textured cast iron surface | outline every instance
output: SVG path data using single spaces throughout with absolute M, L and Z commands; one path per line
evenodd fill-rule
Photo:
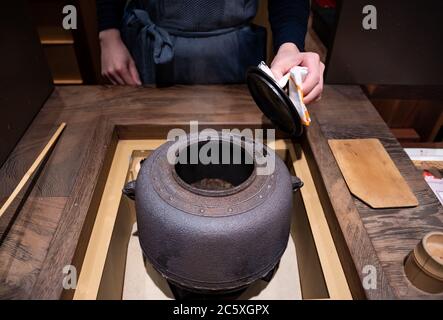
M 166 152 L 172 142 L 167 142 L 155 151 L 142 165 L 137 179 L 136 190 L 136 204 L 138 229 L 141 246 L 147 258 L 161 274 L 172 281 L 189 288 L 212 290 L 225 290 L 245 286 L 266 275 L 279 261 L 286 247 L 289 235 L 292 206 L 292 190 L 291 177 L 283 161 L 275 154 L 275 170 L 273 175 L 258 176 L 244 189 L 237 193 L 222 197 L 214 197 L 195 194 L 179 185 L 173 177 L 174 166 L 164 163 Z M 212 215 L 204 214 L 212 209 Z M 235 208 L 231 213 L 228 208 Z
M 150 179 L 154 188 L 157 193 L 165 202 L 178 209 L 188 213 L 205 216 L 222 216 L 233 215 L 248 211 L 268 200 L 269 196 L 273 191 L 276 181 L 281 173 L 277 173 L 270 175 L 256 175 L 255 172 L 243 183 L 233 188 L 239 191 L 231 193 L 226 190 L 215 190 L 211 193 L 216 195 L 227 194 L 224 196 L 201 196 L 202 191 L 191 192 L 195 188 L 191 186 L 185 188 L 175 174 L 174 166 L 169 164 L 166 157 L 167 148 L 173 143 L 169 142 L 157 152 L 150 157 L 155 158 L 147 164 L 144 172 L 149 172 Z

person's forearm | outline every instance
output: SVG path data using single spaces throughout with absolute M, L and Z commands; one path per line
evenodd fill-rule
M 300 51 L 304 51 L 304 43 L 306 34 L 309 15 L 309 0 L 271 0 L 268 2 L 269 20 L 271 25 L 273 36 L 274 51 L 277 52 L 283 43 L 294 43 Z
M 126 2 L 125 0 L 96 0 L 97 12 L 98 30 L 99 32 L 104 30 L 111 29 L 119 29 L 121 24 L 121 20 L 123 16 L 124 7 Z
M 101 45 L 104 42 L 112 41 L 117 40 L 121 40 L 120 32 L 119 29 L 113 28 L 109 28 L 111 29 L 106 29 L 99 32 L 99 40 Z
M 101 52 L 101 63 L 102 75 L 113 84 L 128 85 L 141 85 L 141 81 L 133 59 L 127 49 L 121 38 L 119 29 L 114 28 L 103 30 L 99 32 L 99 37 Z

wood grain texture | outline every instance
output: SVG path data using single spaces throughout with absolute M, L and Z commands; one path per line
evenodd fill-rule
M 333 211 L 328 221 L 337 231 L 334 239 L 339 245 L 339 253 L 345 261 L 345 273 L 353 278 L 352 283 L 361 282 L 366 274 L 364 270 L 365 266 L 372 265 L 377 271 L 377 289 L 365 289 L 360 293 L 365 297 L 377 299 L 382 298 L 416 298 L 441 299 L 443 295 L 429 295 L 413 287 L 405 277 L 403 266 L 403 260 L 428 231 L 443 230 L 443 209 L 431 190 L 381 118 L 360 90 L 347 86 L 335 86 L 326 89 L 320 102 L 311 105 L 310 111 L 315 120 L 308 130 L 306 147 L 310 147 L 313 160 L 309 163 L 318 167 L 318 182 L 322 183 Z M 419 206 L 412 208 L 374 210 L 351 196 L 330 149 L 325 139 L 355 139 L 378 138 L 381 142 L 419 201 Z M 352 264 L 347 264 L 346 256 L 352 258 Z
M 352 194 L 373 208 L 388 208 L 409 207 L 418 206 L 418 201 L 393 162 L 383 147 L 378 139 L 342 139 L 338 140 L 332 139 L 328 142 L 339 167 Z
M 16 198 L 23 188 L 28 182 L 28 181 L 34 174 L 47 156 L 51 149 L 53 147 L 66 125 L 64 122 L 58 128 L 54 134 L 38 156 L 32 164 L 31 166 L 22 178 L 11 194 L 6 200 L 3 204 L 0 209 L 0 219 L 2 216 Z
M 103 188 L 100 185 L 100 171 L 105 161 L 105 157 L 108 147 L 112 144 L 113 130 L 113 126 L 104 119 L 99 119 L 101 120 L 87 147 L 87 151 L 73 187 L 72 195 L 68 200 L 63 210 L 62 215 L 64 217 L 57 226 L 51 245 L 48 249 L 47 255 L 32 291 L 29 297 L 37 297 L 45 299 L 54 299 L 60 297 L 63 290 L 62 281 L 64 275 L 60 272 L 66 265 L 73 264 L 79 272 L 81 269 L 81 262 L 74 261 L 76 249 L 80 246 L 85 246 L 77 250 L 85 252 L 90 233 L 89 229 L 86 235 L 81 233 L 84 229 L 84 223 L 95 219 L 96 210 L 98 205 L 96 197 L 101 193 Z
M 315 181 L 316 187 L 319 191 L 320 200 L 326 215 L 343 268 L 353 297 L 359 299 L 391 299 L 395 297 L 368 233 L 351 196 L 326 140 L 316 119 L 314 117 L 307 133 L 303 146 L 309 160 L 308 162 Z M 362 285 L 363 269 L 367 265 L 375 266 L 377 274 L 377 290 L 365 290 Z
M 336 300 L 349 300 L 353 298 L 345 276 L 330 230 L 312 177 L 309 168 L 304 152 L 299 145 L 288 144 L 288 147 L 295 174 L 302 180 L 304 184 L 300 191 L 302 195 L 303 202 L 310 225 L 311 232 L 316 246 L 316 250 L 321 264 L 330 299 Z
M 0 254 L 0 299 L 22 299 L 28 296 L 38 276 L 47 253 L 48 247 L 59 222 L 63 208 L 67 200 L 67 197 L 38 197 L 30 196 L 20 213 L 20 217 L 13 225 L 1 247 Z
M 147 87 L 137 88 L 118 86 L 71 86 L 57 88 L 0 170 L 0 199 L 6 199 L 48 140 L 57 124 L 66 120 L 67 126 L 31 193 L 0 248 L 0 291 L 2 297 L 19 299 L 28 298 L 70 298 L 70 292 L 63 292 L 61 269 L 68 264 L 81 266 L 114 150 L 119 138 L 155 138 L 164 139 L 169 129 L 175 127 L 188 128 L 189 120 L 198 120 L 201 127 L 230 128 L 254 128 L 269 127 L 270 123 L 256 107 L 245 86 L 178 86 L 160 89 Z M 358 87 L 340 86 L 326 86 L 321 101 L 310 106 L 314 121 L 302 140 L 310 168 L 315 174 L 314 181 L 324 192 L 319 194 L 353 296 L 363 298 L 443 298 L 438 295 L 431 296 L 412 287 L 404 276 L 403 259 L 427 231 L 443 229 L 442 209 L 434 195 L 372 106 Z M 379 138 L 419 201 L 418 208 L 381 210 L 376 212 L 351 197 L 326 140 L 345 138 Z M 374 265 L 377 271 L 377 288 L 366 290 L 362 287 L 364 265 Z M 35 209 L 35 201 L 39 201 L 40 209 Z

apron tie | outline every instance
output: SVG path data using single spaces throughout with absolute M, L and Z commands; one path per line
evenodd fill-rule
M 148 12 L 144 10 L 137 9 L 133 9 L 131 13 L 135 19 L 128 19 L 128 25 L 132 24 L 135 22 L 139 24 L 140 30 L 140 40 L 144 43 L 138 44 L 148 48 L 149 37 L 153 39 L 152 43 L 153 49 L 153 59 L 156 65 L 166 64 L 172 61 L 174 56 L 174 51 L 173 44 L 170 37 L 168 32 L 164 29 L 154 24 L 149 16 Z

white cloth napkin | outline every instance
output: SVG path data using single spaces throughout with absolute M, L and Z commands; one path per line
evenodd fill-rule
M 267 74 L 283 89 L 288 86 L 287 94 L 295 107 L 297 112 L 299 115 L 302 122 L 305 126 L 309 126 L 311 119 L 308 112 L 307 108 L 303 101 L 303 93 L 301 89 L 302 83 L 308 73 L 308 69 L 305 67 L 295 66 L 285 75 L 278 81 L 275 78 L 272 72 L 263 60 L 258 67 Z

